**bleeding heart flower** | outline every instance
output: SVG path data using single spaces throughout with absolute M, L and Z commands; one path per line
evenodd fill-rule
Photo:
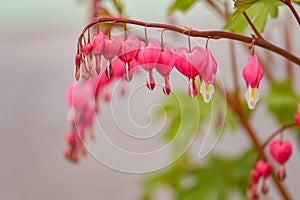
M 257 91 L 258 87 L 259 89 L 259 84 L 264 74 L 263 68 L 262 67 L 258 60 L 257 56 L 254 54 L 249 56 L 246 64 L 243 69 L 242 73 L 246 83 L 246 86 L 248 89 L 245 95 L 248 105 L 248 106 L 250 109 L 254 109 L 256 104 L 258 101 L 260 96 L 259 95 Z
M 95 33 L 93 37 L 93 53 L 96 59 L 96 70 L 97 74 L 99 74 L 101 70 L 101 55 L 103 50 L 103 46 L 106 39 L 107 41 L 107 36 L 102 33 L 102 32 L 99 31 Z
M 160 57 L 161 52 L 161 48 L 160 44 L 157 41 L 153 40 L 149 40 L 147 46 L 145 43 L 141 42 L 141 47 L 139 52 L 138 53 L 138 61 L 141 65 L 141 67 L 145 69 L 147 73 L 146 78 L 146 84 L 149 89 L 152 90 L 155 88 L 155 81 L 153 75 L 152 69 L 154 68 L 158 61 Z
M 272 167 L 270 162 L 266 162 L 261 160 L 256 163 L 256 168 L 261 175 L 265 178 L 267 178 L 271 173 Z
M 67 91 L 67 101 L 71 108 L 79 109 L 85 106 L 91 99 L 93 95 L 93 89 L 91 85 L 86 82 L 82 82 L 84 83 L 80 83 L 76 84 L 76 83 L 71 84 Z
M 111 36 L 111 38 L 107 38 L 104 42 L 103 47 L 103 55 L 106 59 L 110 60 L 117 56 L 121 47 L 123 39 L 121 37 L 115 36 Z
M 75 79 L 78 81 L 80 77 L 80 71 L 81 59 L 81 55 L 80 54 L 76 54 L 75 59 L 75 64 L 76 66 L 75 70 L 76 68 L 75 73 Z
M 212 55 L 210 50 L 208 49 L 206 50 L 208 57 L 208 61 L 206 66 L 202 68 L 201 75 L 203 81 L 200 90 L 201 95 L 202 93 L 203 98 L 206 103 L 210 102 L 212 95 L 214 92 L 214 88 L 212 84 L 214 83 L 216 76 L 216 75 L 218 68 L 217 63 L 213 56 Z
M 278 163 L 283 164 L 289 159 L 292 153 L 292 146 L 290 142 L 291 141 L 286 140 L 282 141 L 280 141 L 276 139 L 275 139 L 271 141 L 269 147 L 270 154 L 272 155 L 273 159 L 277 161 Z
M 85 56 L 87 64 L 88 70 L 89 71 L 93 70 L 92 69 L 92 64 L 90 56 L 90 54 L 93 49 L 93 44 L 90 42 L 88 43 L 83 46 L 82 45 L 82 50 Z
M 294 115 L 294 118 L 298 126 L 300 127 L 300 102 L 298 105 L 297 114 Z
M 167 45 L 162 49 L 161 54 L 156 66 L 155 67 L 156 70 L 164 77 L 165 85 L 163 89 L 163 92 L 167 95 L 169 95 L 171 91 L 169 80 L 169 75 L 172 70 L 174 67 L 176 59 L 175 58 L 175 52 L 172 47 L 171 47 Z
M 201 76 L 201 72 L 203 69 L 207 64 L 208 60 L 208 56 L 206 52 L 202 47 L 198 46 L 197 46 L 193 48 L 191 52 L 185 47 L 181 47 L 176 50 L 176 59 L 175 66 L 179 72 L 189 78 L 189 94 L 191 97 L 195 97 L 197 95 L 198 91 L 194 80 L 197 75 Z
M 114 71 L 111 65 L 112 58 L 113 59 L 116 55 L 117 57 L 120 50 L 122 44 L 123 38 L 116 36 L 112 36 L 112 37 L 105 40 L 103 48 L 103 56 L 108 60 L 108 64 L 106 70 L 106 74 L 109 80 L 110 79 L 111 79 L 114 73 Z
M 259 173 L 260 173 L 263 178 L 263 182 L 261 188 L 262 193 L 266 194 L 269 190 L 269 187 L 267 186 L 266 179 L 270 176 L 272 169 L 271 163 L 270 162 L 266 162 L 261 160 L 256 163 L 256 168 Z
M 140 42 L 137 38 L 132 35 L 131 35 L 127 37 L 127 39 L 122 41 L 122 45 L 120 50 L 119 57 L 122 61 L 126 63 L 125 68 L 125 70 L 126 80 L 129 81 L 132 79 L 132 73 L 130 70 L 131 68 L 130 63 L 137 55 L 139 51 L 141 43 Z
M 256 169 L 252 169 L 251 172 L 251 179 L 253 182 L 254 183 L 258 183 L 259 180 L 261 176 L 261 173 Z
M 125 77 L 128 82 L 132 79 L 133 76 L 131 70 L 134 67 L 132 66 L 131 65 L 131 61 L 134 60 L 138 53 L 140 48 L 141 42 L 132 35 L 129 35 L 127 39 L 122 42 L 122 46 L 121 46 L 119 58 L 124 62 L 125 62 Z

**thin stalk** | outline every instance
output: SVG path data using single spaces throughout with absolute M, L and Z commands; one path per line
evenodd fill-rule
M 265 148 L 270 141 L 275 137 L 286 129 L 293 127 L 297 125 L 296 122 L 294 122 L 283 126 L 270 135 L 267 140 L 266 140 L 262 146 L 262 148 Z
M 281 2 L 282 2 L 288 6 L 294 16 L 297 21 L 299 26 L 300 26 L 300 18 L 297 12 L 293 6 L 290 0 L 281 0 Z
M 133 25 L 152 27 L 166 29 L 171 30 L 177 32 L 181 34 L 189 35 L 189 33 L 191 37 L 197 37 L 208 38 L 217 40 L 222 38 L 232 40 L 243 42 L 248 44 L 251 43 L 252 39 L 251 37 L 247 37 L 242 35 L 224 31 L 201 31 L 190 29 L 187 34 L 186 28 L 180 28 L 176 26 L 166 24 L 154 23 L 148 23 L 140 21 L 120 18 L 108 17 L 100 17 L 95 19 L 84 28 L 78 39 L 79 45 L 81 47 L 80 41 L 81 41 L 83 36 L 87 29 L 94 25 L 98 23 L 105 22 L 125 23 L 130 24 L 135 24 Z M 300 67 L 300 58 L 283 49 L 268 42 L 264 40 L 256 39 L 255 45 L 274 52 L 286 58 L 295 63 Z
M 258 39 L 264 40 L 260 33 L 259 32 L 256 28 L 254 24 L 252 22 L 244 10 L 243 14 L 247 21 L 250 26 L 254 32 Z

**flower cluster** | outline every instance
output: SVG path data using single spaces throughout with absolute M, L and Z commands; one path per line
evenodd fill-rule
M 273 139 L 269 144 L 269 150 L 270 154 L 274 161 L 278 163 L 279 165 L 278 169 L 276 174 L 279 181 L 280 180 L 281 181 L 285 179 L 286 175 L 284 164 L 288 161 L 292 153 L 292 146 L 290 141 L 286 140 L 282 141 L 277 139 Z M 261 191 L 263 194 L 267 193 L 269 189 L 266 183 L 266 180 L 270 175 L 273 167 L 269 161 L 265 161 L 260 160 L 256 164 L 255 168 L 251 170 L 250 176 L 249 193 L 249 199 L 257 199 L 258 195 L 257 190 L 258 184 L 260 179 L 263 178 L 263 181 L 261 187 Z
M 262 179 L 261 192 L 265 194 L 266 193 L 267 193 L 269 189 L 266 182 L 267 178 L 270 176 L 272 169 L 271 163 L 261 160 L 257 162 L 255 168 L 251 170 L 250 178 L 250 182 L 249 187 L 250 187 L 249 194 L 248 198 L 252 200 L 253 199 L 257 199 L 258 195 L 257 193 L 257 189 L 260 179 Z
M 180 47 L 175 51 L 171 46 L 160 44 L 158 41 L 154 40 L 139 41 L 135 36 L 131 35 L 123 37 L 117 36 L 107 36 L 99 31 L 94 34 L 91 41 L 88 41 L 81 45 L 75 58 L 76 68 L 75 76 L 77 80 L 81 77 L 86 80 L 94 76 L 94 70 L 99 74 L 101 70 L 101 62 L 106 61 L 108 66 L 105 66 L 105 73 L 108 79 L 112 79 L 115 75 L 116 70 L 120 71 L 118 78 L 124 76 L 127 81 L 132 80 L 132 68 L 139 66 L 146 71 L 146 86 L 152 91 L 155 87 L 155 82 L 153 74 L 153 70 L 156 70 L 164 79 L 165 85 L 162 91 L 167 95 L 169 95 L 171 91 L 169 80 L 169 75 L 174 67 L 182 74 L 187 77 L 189 81 L 188 92 L 191 97 L 194 97 L 199 93 L 195 83 L 195 79 L 198 75 L 202 83 L 200 90 L 205 102 L 210 102 L 214 89 L 212 84 L 215 82 L 216 75 L 218 67 L 216 62 L 209 49 L 205 49 L 199 46 L 196 46 L 192 49 L 184 47 Z M 95 58 L 95 63 L 93 63 L 92 59 L 93 55 Z M 118 66 L 114 66 L 112 62 L 116 62 Z
M 171 89 L 169 79 L 169 75 L 174 68 L 188 78 L 189 82 L 188 89 L 188 93 L 191 97 L 195 97 L 198 93 L 198 89 L 195 82 L 195 78 L 199 76 L 202 83 L 200 90 L 205 102 L 210 102 L 214 89 L 213 84 L 215 80 L 218 67 L 216 62 L 212 55 L 210 50 L 197 46 L 190 50 L 182 46 L 175 51 L 171 46 L 161 44 L 155 40 L 140 41 L 135 36 L 131 35 L 125 37 L 105 35 L 102 32 L 98 31 L 93 34 L 92 39 L 79 45 L 79 48 L 75 58 L 76 68 L 75 77 L 77 80 L 81 77 L 83 81 L 72 84 L 69 88 L 67 94 L 67 101 L 71 108 L 70 115 L 71 132 L 66 135 L 66 139 L 68 146 L 64 154 L 70 161 L 78 161 L 80 155 L 84 155 L 86 151 L 83 144 L 85 137 L 86 130 L 91 128 L 98 109 L 98 104 L 99 94 L 103 94 L 103 98 L 106 102 L 111 98 L 107 88 L 113 80 L 125 80 L 129 82 L 133 77 L 133 69 L 139 67 L 146 71 L 146 85 L 150 90 L 154 89 L 156 84 L 153 74 L 154 69 L 163 77 L 164 81 L 163 91 L 165 95 L 170 95 Z M 124 94 L 124 88 L 122 88 L 120 94 Z
M 114 79 L 108 79 L 103 70 L 101 70 L 99 75 L 96 75 L 86 81 L 81 82 L 77 82 L 70 85 L 67 91 L 66 98 L 69 105 L 71 109 L 69 115 L 69 122 L 71 127 L 71 131 L 66 134 L 66 141 L 68 146 L 64 153 L 65 157 L 72 161 L 76 162 L 79 160 L 80 156 L 86 153 L 83 143 L 86 137 L 86 132 L 88 129 L 91 134 L 91 137 L 94 138 L 93 129 L 93 123 L 97 113 L 99 109 L 98 103 L 99 97 L 106 101 L 110 101 L 110 93 L 106 90 L 112 80 Z M 110 64 L 117 69 L 123 68 L 124 67 L 123 63 L 116 60 Z M 116 77 L 123 73 L 119 70 L 116 70 L 115 73 Z M 97 73 L 93 70 L 89 72 L 85 71 L 89 74 L 88 75 Z M 124 94 L 124 88 L 121 88 L 120 94 Z M 106 65 L 106 61 L 101 64 Z

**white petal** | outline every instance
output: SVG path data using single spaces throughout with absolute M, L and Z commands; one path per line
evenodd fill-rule
M 214 92 L 214 86 L 211 84 L 207 84 L 203 81 L 200 88 L 200 93 L 201 93 L 205 103 L 209 103 Z
M 249 109 L 253 110 L 255 107 L 260 98 L 260 96 L 258 92 L 257 88 L 251 88 L 251 86 L 249 86 L 247 92 L 246 90 L 245 96 Z

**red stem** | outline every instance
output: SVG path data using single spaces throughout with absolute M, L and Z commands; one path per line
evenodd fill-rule
M 264 40 L 260 33 L 259 32 L 256 28 L 254 24 L 252 22 L 244 10 L 243 14 L 246 19 L 248 23 L 251 27 L 258 39 L 263 40 Z
M 141 26 L 153 27 L 166 29 L 174 31 L 182 34 L 189 35 L 193 37 L 200 37 L 214 39 L 219 39 L 224 38 L 232 40 L 234 40 L 246 43 L 251 43 L 252 39 L 251 37 L 247 37 L 242 35 L 236 34 L 230 32 L 222 31 L 201 31 L 190 29 L 187 33 L 186 29 L 180 28 L 172 25 L 156 23 L 148 23 L 140 21 L 120 18 L 108 17 L 100 17 L 96 19 L 95 19 L 85 27 L 79 37 L 78 42 L 80 47 L 82 46 L 81 42 L 80 42 L 86 31 L 88 29 L 92 26 L 98 23 L 104 22 L 123 23 L 133 24 Z M 276 53 L 290 60 L 300 66 L 300 58 L 279 47 L 272 44 L 264 40 L 258 39 L 256 39 L 255 45 L 267 49 Z
M 290 0 L 282 0 L 280 1 L 287 5 L 293 14 L 298 23 L 299 27 L 300 25 L 300 18 L 297 12 L 293 6 Z
M 264 143 L 262 146 L 263 150 L 271 140 L 276 136 L 286 129 L 293 127 L 297 125 L 296 122 L 294 122 L 286 125 L 285 125 L 279 129 L 277 130 L 269 136 L 269 137 Z

